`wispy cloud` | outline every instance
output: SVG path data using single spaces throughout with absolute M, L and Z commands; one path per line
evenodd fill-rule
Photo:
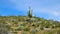
M 60 16 L 60 12 L 55 12 L 57 11 L 53 12 L 52 11 L 52 15 L 56 17 L 59 17 Z

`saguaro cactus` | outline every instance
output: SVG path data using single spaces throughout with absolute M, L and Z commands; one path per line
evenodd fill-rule
M 31 18 L 32 16 L 32 12 L 31 7 L 29 7 L 28 16 L 29 17 Z

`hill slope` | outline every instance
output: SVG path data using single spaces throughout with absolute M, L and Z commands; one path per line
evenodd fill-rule
M 0 16 L 0 32 L 1 34 L 4 33 L 5 34 L 5 33 L 18 34 L 41 34 L 39 33 L 44 34 L 55 34 L 56 32 L 56 34 L 60 33 L 60 28 L 59 30 L 60 26 L 60 22 L 51 20 L 47 20 L 42 18 L 34 17 L 30 18 L 26 16 Z

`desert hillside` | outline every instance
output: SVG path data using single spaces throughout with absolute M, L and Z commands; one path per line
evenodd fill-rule
M 31 13 L 30 9 L 27 16 L 0 16 L 0 34 L 60 34 L 60 22 L 52 20 L 48 20 L 43 18 L 35 17 L 37 16 L 32 16 L 32 11 Z
M 47 20 L 42 18 L 35 17 L 31 17 L 31 18 L 27 16 L 0 16 L 0 33 L 3 34 L 41 34 L 39 33 L 44 34 L 59 34 L 60 32 L 60 22 L 51 20 Z

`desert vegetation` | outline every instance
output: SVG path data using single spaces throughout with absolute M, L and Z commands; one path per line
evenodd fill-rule
M 49 20 L 43 18 L 35 17 L 37 16 L 32 16 L 32 15 L 29 11 L 28 16 L 0 16 L 0 34 L 60 34 L 60 22 L 59 21 Z

